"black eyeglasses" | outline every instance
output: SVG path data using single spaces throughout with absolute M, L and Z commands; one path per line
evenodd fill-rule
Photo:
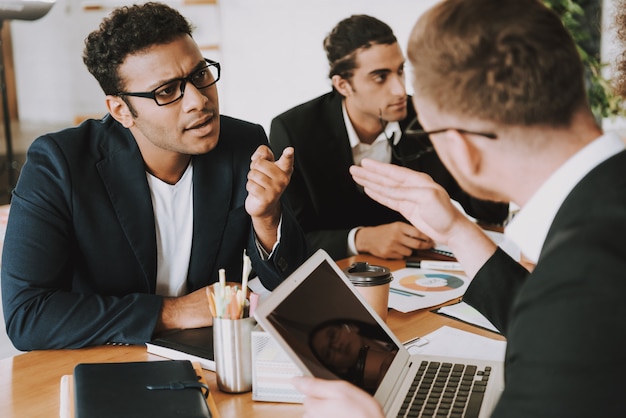
M 221 68 L 219 63 L 205 58 L 206 63 L 203 67 L 196 70 L 188 76 L 180 78 L 174 79 L 164 84 L 149 92 L 119 92 L 114 95 L 121 96 L 132 96 L 136 97 L 149 98 L 154 100 L 158 106 L 162 106 L 170 104 L 180 100 L 183 96 L 187 82 L 191 83 L 198 89 L 204 89 L 209 87 L 216 83 L 220 77 Z
M 454 128 L 444 128 L 436 130 L 430 131 L 426 131 L 422 129 L 415 129 L 415 127 L 418 123 L 417 117 L 410 122 L 405 131 L 405 135 L 416 137 L 428 137 L 431 135 L 445 132 L 451 130 L 457 131 L 462 134 L 482 136 L 491 139 L 497 139 L 497 135 L 494 133 L 482 132 L 470 131 L 462 129 Z
M 420 150 L 412 154 L 406 155 L 401 154 L 393 142 L 393 137 L 389 137 L 386 132 L 385 128 L 387 123 L 382 117 L 379 117 L 380 123 L 385 137 L 390 147 L 393 157 L 397 160 L 403 163 L 403 164 L 410 161 L 414 161 L 426 154 L 434 151 L 433 147 L 429 140 L 428 136 L 422 136 L 424 135 L 413 137 L 420 145 Z M 409 125 L 409 127 L 414 125 L 418 122 L 416 117 Z M 405 129 L 405 136 L 407 132 Z
M 430 140 L 430 135 L 441 133 L 451 130 L 454 130 L 462 134 L 477 135 L 492 139 L 497 139 L 497 135 L 493 133 L 472 131 L 455 128 L 444 128 L 431 131 L 426 131 L 422 129 L 416 129 L 415 127 L 418 123 L 417 116 L 410 122 L 405 130 L 403 135 L 416 141 L 421 145 L 421 149 L 413 154 L 407 155 L 401 155 L 394 146 L 392 138 L 388 137 L 385 131 L 386 122 L 380 116 L 380 122 L 383 129 L 383 132 L 391 148 L 392 154 L 395 158 L 403 163 L 416 160 L 423 156 L 423 155 L 434 151 L 434 148 Z

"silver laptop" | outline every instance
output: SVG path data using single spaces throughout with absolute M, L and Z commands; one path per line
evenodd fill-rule
M 486 417 L 490 415 L 504 387 L 502 363 L 476 360 L 410 354 L 385 323 L 365 301 L 340 269 L 325 251 L 319 250 L 262 301 L 254 315 L 259 324 L 274 337 L 304 374 L 329 379 L 342 379 L 350 381 L 373 395 L 383 407 L 387 417 L 414 416 Z

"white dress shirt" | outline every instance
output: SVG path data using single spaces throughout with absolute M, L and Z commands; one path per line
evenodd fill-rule
M 559 208 L 575 186 L 594 168 L 609 158 L 625 149 L 625 145 L 621 138 L 615 133 L 608 133 L 593 141 L 578 152 L 549 177 L 507 226 L 505 232 L 506 236 L 516 243 L 525 257 L 533 263 L 537 262 L 549 229 Z
M 400 127 L 398 122 L 388 122 L 383 132 L 370 144 L 362 143 L 359 138 L 353 126 L 349 117 L 344 103 L 342 106 L 343 117 L 352 151 L 353 160 L 355 165 L 360 165 L 362 159 L 367 158 L 382 162 L 389 163 L 392 159 L 392 153 L 391 148 L 386 137 L 392 138 L 395 146 L 400 139 L 401 135 Z M 347 245 L 348 247 L 348 255 L 350 256 L 358 254 L 355 241 L 356 233 L 361 226 L 353 228 L 349 233 Z

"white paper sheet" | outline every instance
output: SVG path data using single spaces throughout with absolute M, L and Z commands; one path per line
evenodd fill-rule
M 499 330 L 485 317 L 481 313 L 471 306 L 464 302 L 459 302 L 459 303 L 442 307 L 437 310 L 437 312 L 460 320 L 472 324 L 491 330 L 495 332 L 499 333 Z
M 504 361 L 506 345 L 506 342 L 489 338 L 447 326 L 444 326 L 424 336 L 421 340 L 428 340 L 427 344 L 416 345 L 408 344 L 405 345 L 411 354 L 424 354 L 442 356 L 450 356 L 460 358 L 466 358 L 486 360 Z

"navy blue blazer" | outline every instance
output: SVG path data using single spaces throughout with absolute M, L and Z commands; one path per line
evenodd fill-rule
M 162 297 L 155 295 L 157 264 L 155 221 L 143 160 L 133 135 L 109 115 L 102 120 L 89 120 L 77 127 L 42 136 L 32 143 L 13 195 L 4 245 L 2 268 L 2 294 L 7 333 L 16 347 L 23 350 L 77 347 L 113 342 L 139 344 L 150 340 L 161 308 Z M 244 207 L 247 177 L 251 156 L 258 146 L 268 142 L 262 126 L 222 116 L 218 145 L 209 153 L 193 156 L 193 192 L 194 218 L 192 247 L 187 281 L 189 292 L 218 281 L 218 270 L 224 268 L 230 281 L 240 281 L 243 249 L 247 249 L 254 269 L 266 287 L 272 290 L 306 258 L 307 253 L 304 235 L 284 200 L 280 245 L 269 260 L 262 261 L 256 248 L 251 220 Z
M 312 250 L 323 248 L 335 259 L 347 258 L 347 237 L 351 229 L 358 226 L 374 226 L 399 221 L 407 221 L 400 214 L 374 201 L 362 192 L 350 175 L 349 168 L 354 162 L 342 111 L 342 96 L 333 91 L 295 107 L 272 119 L 270 131 L 270 143 L 274 152 L 279 155 L 285 147 L 292 146 L 295 150 L 295 170 L 285 193 L 308 239 Z M 492 224 L 501 224 L 508 215 L 508 204 L 492 202 L 476 199 L 464 192 L 434 152 L 430 152 L 413 161 L 402 162 L 393 157 L 392 163 L 427 173 L 438 183 L 444 187 L 450 196 L 461 204 L 467 213 L 479 220 Z M 396 147 L 401 156 L 410 156 L 420 150 L 422 145 L 403 134 Z M 399 123 L 403 132 L 416 115 L 412 102 L 409 97 L 407 117 Z
M 531 274 L 500 250 L 484 265 L 473 280 L 464 296 L 464 300 L 478 309 L 496 325 L 507 338 L 505 369 L 505 389 L 492 416 L 512 418 L 541 417 L 626 417 L 626 404 L 623 399 L 626 392 L 626 359 L 623 351 L 626 346 L 626 239 L 626 178 L 623 173 L 626 165 L 626 152 L 621 152 L 598 166 L 585 176 L 571 192 L 558 211 L 550 228 L 534 270 Z

